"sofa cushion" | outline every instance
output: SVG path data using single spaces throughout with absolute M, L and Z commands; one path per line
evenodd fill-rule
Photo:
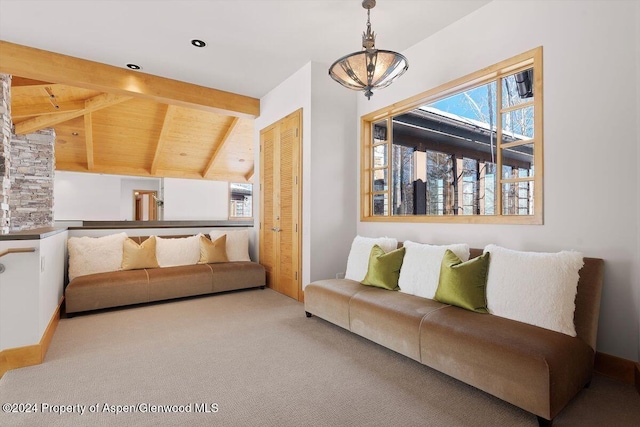
M 168 238 L 156 237 L 156 256 L 160 267 L 167 267 L 189 265 L 197 264 L 200 258 L 200 234 L 182 238 Z
M 226 251 L 227 257 L 230 262 L 245 261 L 251 261 L 249 254 L 249 231 L 245 229 L 243 230 L 225 230 L 213 229 L 209 234 L 212 241 L 214 241 L 221 236 L 226 235 Z
M 119 271 L 102 273 L 80 276 L 71 281 L 65 289 L 65 304 L 67 313 L 72 313 L 148 302 L 149 298 L 148 277 L 146 270 L 131 270 L 129 271 Z
M 356 236 L 353 241 L 348 257 L 345 278 L 359 282 L 363 280 L 367 273 L 371 251 L 375 244 L 379 245 L 386 253 L 397 249 L 397 240 L 392 238 L 385 237 L 377 238 L 372 238 Z
M 265 268 L 259 263 L 248 261 L 235 261 L 237 262 L 206 264 L 212 272 L 213 284 L 213 292 L 219 292 L 266 286 L 266 277 Z
M 194 265 L 190 265 L 169 267 L 147 270 L 149 277 L 149 301 L 156 301 L 198 295 L 212 293 L 213 288 L 211 271 L 207 264 L 198 264 Z
M 582 254 L 574 251 L 564 251 L 557 253 L 541 253 L 516 251 L 499 247 L 495 245 L 488 245 L 484 251 L 492 253 L 487 282 L 487 299 L 489 312 L 495 315 L 545 328 L 572 336 L 576 336 L 574 321 L 575 301 L 580 270 L 584 264 Z
M 422 363 L 536 414 L 551 420 L 559 411 L 589 380 L 593 365 L 594 352 L 582 339 L 546 329 L 492 315 L 485 315 L 450 306 L 434 312 L 425 318 L 420 332 L 421 359 Z
M 229 262 L 226 251 L 226 235 L 221 236 L 214 241 L 211 240 L 202 235 L 200 238 L 200 256 L 199 263 L 210 263 Z
M 389 290 L 398 290 L 398 280 L 405 252 L 405 248 L 397 249 L 387 253 L 377 244 L 372 248 L 369 260 L 369 264 L 366 276 L 361 283 L 364 285 L 382 288 Z
M 367 288 L 357 281 L 346 279 L 329 279 L 312 282 L 304 288 L 305 302 L 305 310 L 339 326 L 346 329 L 350 330 L 350 325 L 349 304 L 353 296 Z
M 123 256 L 123 244 L 127 237 L 126 232 L 95 238 L 86 236 L 69 238 L 67 243 L 69 256 L 69 270 L 68 272 L 70 281 L 79 276 L 120 270 Z
M 420 330 L 423 319 L 438 310 L 447 307 L 447 305 L 428 299 L 376 288 L 365 288 L 362 292 L 358 292 L 351 298 L 350 309 L 350 325 L 351 331 L 368 339 L 415 360 L 420 361 Z
M 407 249 L 405 255 L 402 268 L 399 279 L 399 284 L 401 292 L 426 298 L 433 299 L 438 286 L 441 263 L 445 252 L 448 248 L 455 253 L 463 262 L 469 260 L 469 246 L 466 244 L 457 244 L 441 246 L 435 245 L 421 244 L 410 241 L 405 241 L 403 246 Z
M 124 241 L 123 247 L 122 270 L 128 270 L 148 268 L 157 268 L 159 267 L 156 256 L 156 240 L 154 236 L 152 236 L 140 244 L 129 238 Z
M 481 256 L 465 262 L 462 262 L 451 250 L 447 249 L 442 261 L 438 287 L 435 296 L 435 300 L 480 313 L 488 313 L 486 305 L 486 285 L 490 254 L 486 253 Z

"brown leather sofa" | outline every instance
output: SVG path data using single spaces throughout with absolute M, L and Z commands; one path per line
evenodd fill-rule
M 264 267 L 258 263 L 240 261 L 234 262 L 167 267 L 100 273 L 76 277 L 67 286 L 65 290 L 66 313 L 71 314 L 80 312 L 170 299 L 258 287 L 264 288 L 266 279 Z M 140 243 L 148 238 L 148 236 L 130 237 Z M 166 237 L 185 237 L 183 236 L 161 236 Z
M 580 272 L 574 318 L 577 333 L 576 337 L 496 316 L 477 313 L 416 296 L 362 285 L 358 282 L 346 279 L 320 280 L 307 285 L 305 289 L 305 308 L 308 317 L 315 315 L 517 406 L 538 416 L 539 425 L 551 425 L 553 419 L 581 389 L 590 383 L 593 368 L 604 264 L 602 259 L 584 258 L 584 265 Z M 481 249 L 471 249 L 472 258 L 483 253 Z

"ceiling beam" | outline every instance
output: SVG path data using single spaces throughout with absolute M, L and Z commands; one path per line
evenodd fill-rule
M 254 171 L 255 169 L 253 165 L 250 170 L 244 176 L 247 181 L 251 181 L 254 175 Z
M 44 80 L 89 89 L 152 100 L 158 102 L 240 117 L 255 118 L 260 115 L 260 103 L 258 99 L 210 88 L 152 75 L 42 50 L 3 41 L 0 41 L 0 50 L 2 54 L 2 62 L 0 62 L 0 72 L 31 79 Z
M 94 160 L 93 139 L 92 116 L 90 112 L 84 115 L 85 137 L 86 148 L 87 162 L 87 167 L 90 172 L 94 169 Z
M 214 163 L 218 155 L 225 144 L 230 138 L 236 128 L 239 121 L 238 117 L 232 117 L 230 125 L 226 132 L 216 147 L 207 165 L 202 173 L 202 177 L 206 178 L 211 172 Z
M 162 151 L 165 145 L 168 138 L 169 130 L 175 116 L 177 107 L 170 105 L 167 108 L 163 122 L 161 131 L 156 147 L 152 164 L 150 169 L 151 175 L 156 175 Z
M 116 166 L 101 164 L 95 164 L 93 170 L 89 170 L 85 164 L 75 163 L 56 163 L 56 170 L 61 171 L 108 174 L 137 176 L 144 177 L 155 177 L 159 178 L 163 177 L 192 179 L 203 180 L 213 180 L 235 182 L 241 183 L 246 181 L 245 177 L 240 174 L 219 174 L 215 173 L 205 178 L 198 172 L 158 169 L 156 174 L 152 175 L 149 170 L 143 168 L 139 168 L 123 166 Z
M 55 114 L 48 114 L 37 117 L 15 124 L 15 134 L 25 134 L 34 132 L 84 115 L 131 99 L 131 97 L 104 93 L 84 101 L 85 107 L 81 110 Z
M 12 87 L 18 87 L 41 86 L 47 86 L 53 84 L 45 81 L 30 79 L 19 76 L 12 76 L 12 84 L 11 82 Z
M 16 119 L 35 116 L 38 116 L 46 114 L 56 114 L 73 111 L 83 110 L 85 106 L 84 101 L 69 101 L 58 103 L 59 108 L 55 109 L 50 102 L 28 105 L 12 106 L 12 119 Z

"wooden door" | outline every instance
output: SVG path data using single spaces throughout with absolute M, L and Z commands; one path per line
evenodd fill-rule
M 301 184 L 300 180 L 301 152 L 301 110 L 298 111 L 271 125 L 261 131 L 261 190 L 260 263 L 264 265 L 267 272 L 267 285 L 275 290 L 298 300 L 302 298 L 300 274 L 301 229 L 300 225 L 301 211 Z
M 279 276 L 277 270 L 278 266 L 276 258 L 277 251 L 275 230 L 276 228 L 276 219 L 278 215 L 277 203 L 274 199 L 277 195 L 275 189 L 277 186 L 275 181 L 278 177 L 276 173 L 277 168 L 275 163 L 278 159 L 275 152 L 276 146 L 275 142 L 280 130 L 274 127 L 267 130 L 261 133 L 261 144 L 260 148 L 261 160 L 261 205 L 260 238 L 260 263 L 265 267 L 266 273 L 266 285 L 278 291 L 277 280 L 273 280 Z
M 134 209 L 133 218 L 137 221 L 153 221 L 157 220 L 157 205 L 156 201 L 157 197 L 157 191 L 139 190 L 133 190 Z

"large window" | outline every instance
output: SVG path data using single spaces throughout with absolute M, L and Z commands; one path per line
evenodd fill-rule
M 362 219 L 374 221 L 408 221 L 509 223 L 542 224 L 542 51 L 541 47 L 503 62 L 362 118 L 363 157 L 362 168 Z

